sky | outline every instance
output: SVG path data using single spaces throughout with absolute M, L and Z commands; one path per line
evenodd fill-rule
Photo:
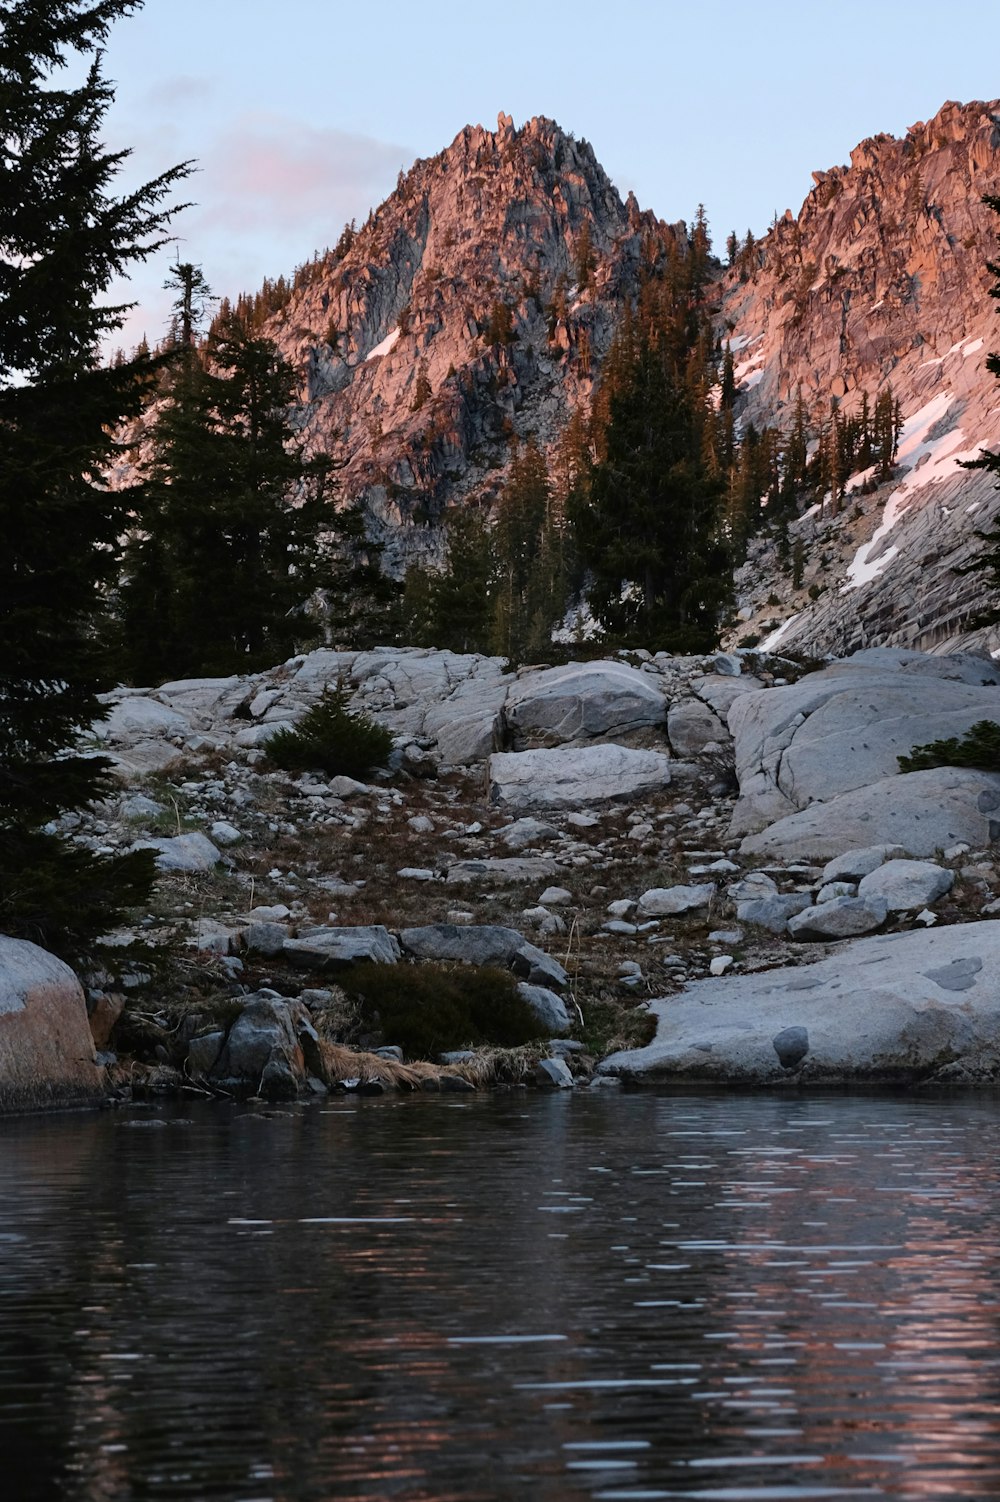
M 729 231 L 763 233 L 775 213 L 799 209 L 813 172 L 846 161 L 857 141 L 883 130 L 898 135 L 951 100 L 1000 97 L 1000 4 L 985 0 L 841 0 L 834 5 L 805 0 L 506 0 L 495 4 L 426 0 L 146 0 L 141 10 L 115 24 L 107 45 L 104 71 L 115 83 L 115 101 L 104 123 L 107 145 L 133 151 L 121 187 L 145 180 L 181 160 L 194 159 L 197 169 L 180 196 L 196 201 L 172 222 L 177 243 L 137 270 L 123 296 L 138 302 L 118 341 L 128 349 L 145 332 L 153 343 L 164 330 L 170 298 L 161 287 L 171 258 L 194 261 L 220 296 L 252 290 L 336 242 L 345 221 L 361 220 L 392 191 L 400 169 L 445 147 L 467 122 L 494 126 L 502 109 L 518 124 L 543 114 L 590 143 L 618 189 L 667 220 L 688 219 L 704 203 L 718 250 Z

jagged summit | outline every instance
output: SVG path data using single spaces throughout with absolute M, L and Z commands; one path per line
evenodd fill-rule
M 886 643 L 930 648 L 996 644 L 971 628 L 982 580 L 957 573 L 978 547 L 976 531 L 989 524 L 997 499 L 989 476 L 959 469 L 960 461 L 1000 444 L 1000 398 L 984 359 L 1000 342 L 987 262 L 998 260 L 1000 220 L 981 200 L 1000 191 L 1000 102 L 947 103 L 928 121 L 913 125 L 902 139 L 882 134 L 859 143 L 847 164 L 813 174 L 814 185 L 797 216 L 788 211 L 725 278 L 720 325 L 735 354 L 745 422 L 787 427 L 799 391 L 818 425 L 834 401 L 848 415 L 890 385 L 905 420 L 898 477 L 872 497 L 856 493 L 836 517 L 821 509 L 792 528 L 809 557 L 801 589 L 792 596 L 768 549 L 759 543 L 742 578 L 743 630 L 766 636 L 776 613 L 769 600 L 782 599 L 783 644 L 823 651 Z
M 433 550 L 434 531 L 407 524 L 436 519 L 445 505 L 459 499 L 490 501 L 507 462 L 512 438 L 535 434 L 544 445 L 554 440 L 569 414 L 590 392 L 623 306 L 637 289 L 641 266 L 684 244 L 682 234 L 641 210 L 632 195 L 624 204 L 586 141 L 577 141 L 548 118 L 534 117 L 519 129 L 502 113 L 496 130 L 467 125 L 438 156 L 417 161 L 362 227 L 345 231 L 336 250 L 299 273 L 292 296 L 268 324 L 268 332 L 303 373 L 302 425 L 311 443 L 343 457 L 342 493 L 363 500 L 389 542 L 388 556 L 397 568 L 412 550 Z

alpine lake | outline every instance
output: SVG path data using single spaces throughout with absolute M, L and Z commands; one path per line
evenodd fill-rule
M 0 1447 L 9 1502 L 225 1499 L 229 1502 L 481 1502 L 690 1498 L 727 1502 L 836 1498 L 996 1498 L 1000 1493 L 1000 1121 L 994 1094 L 634 1092 L 594 1088 L 570 1092 L 500 1091 L 472 1096 L 338 1096 L 290 1109 L 212 1105 L 7 1119 L 0 1126 Z

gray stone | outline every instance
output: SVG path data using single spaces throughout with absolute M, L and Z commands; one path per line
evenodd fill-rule
M 574 1084 L 573 1076 L 564 1060 L 558 1057 L 549 1057 L 538 1061 L 535 1072 L 535 1077 L 538 1084 L 555 1088 L 572 1088 Z
M 858 887 L 858 896 L 867 899 L 875 895 L 884 899 L 890 912 L 917 911 L 930 905 L 948 892 L 954 884 L 954 873 L 932 862 L 892 859 L 863 878 Z
M 488 765 L 490 801 L 497 806 L 518 810 L 579 807 L 586 804 L 629 799 L 660 792 L 670 783 L 670 760 L 664 753 L 609 744 L 578 749 L 530 750 L 518 753 L 499 753 L 490 757 Z
M 137 793 L 123 798 L 117 811 L 122 818 L 138 820 L 149 820 L 154 818 L 165 811 L 164 805 L 141 793 Z
M 707 746 L 729 741 L 727 726 L 709 706 L 696 698 L 686 698 L 672 704 L 668 713 L 667 730 L 671 749 L 676 756 L 686 758 L 699 755 Z
M 573 895 L 567 888 L 556 886 L 550 886 L 543 891 L 539 899 L 540 903 L 555 906 L 564 905 L 573 902 Z
M 787 860 L 801 859 L 827 862 L 848 848 L 882 843 L 898 846 L 910 857 L 927 857 L 961 839 L 975 848 L 984 848 L 1000 835 L 1000 821 L 978 805 L 983 795 L 1000 797 L 1000 775 L 959 768 L 943 767 L 896 776 L 810 806 L 742 840 L 741 853 Z
M 243 835 L 236 827 L 226 821 L 219 820 L 213 823 L 210 828 L 211 835 L 214 842 L 223 848 L 232 846 L 242 841 Z
M 502 714 L 514 747 L 580 745 L 590 741 L 664 724 L 666 706 L 664 695 L 656 679 L 621 662 L 609 660 L 573 663 L 558 667 L 527 672 L 511 687 Z
M 357 963 L 370 962 L 385 964 L 395 963 L 400 958 L 400 950 L 395 937 L 380 925 L 349 927 L 317 927 L 301 931 L 298 938 L 285 940 L 283 954 L 291 963 L 307 969 L 338 970 Z
M 262 922 L 249 924 L 243 931 L 243 938 L 246 949 L 250 952 L 270 956 L 281 954 L 288 938 L 288 930 L 278 923 Z
M 221 858 L 220 850 L 201 832 L 192 832 L 170 838 L 152 838 L 135 842 L 133 849 L 153 849 L 157 851 L 156 865 L 162 870 L 193 874 L 211 872 Z
M 879 845 L 847 850 L 827 863 L 821 874 L 821 882 L 826 883 L 843 880 L 856 883 L 889 860 L 904 856 L 905 852 L 900 846 L 890 845 Z
M 847 938 L 871 932 L 885 922 L 888 910 L 884 897 L 836 897 L 818 906 L 809 907 L 788 919 L 787 932 L 792 939 L 806 941 L 825 941 Z
M 917 1078 L 995 1078 L 1000 1072 L 1000 924 L 988 921 L 859 939 L 812 964 L 693 982 L 681 995 L 651 1002 L 658 1021 L 656 1039 L 646 1048 L 610 1056 L 598 1067 L 607 1074 L 638 1079 L 681 1077 L 752 1083 L 776 1082 L 790 1073 L 775 1044 L 792 1029 L 804 1032 L 809 1049 L 793 1067 L 795 1080 L 909 1080 Z
M 524 817 L 498 831 L 497 838 L 511 850 L 520 850 L 559 837 L 559 832 L 553 825 L 531 817 Z
M 764 900 L 778 894 L 778 885 L 771 876 L 761 871 L 755 871 L 728 886 L 727 893 L 734 901 L 743 902 Z
M 856 896 L 858 892 L 857 885 L 853 882 L 836 880 L 828 882 L 819 888 L 816 894 L 816 903 L 821 904 L 837 898 Z
M 315 1061 L 309 1056 L 318 1048 L 318 1040 L 307 1010 L 301 1002 L 264 993 L 249 997 L 232 1026 L 210 1075 L 213 1082 L 240 1092 L 260 1092 L 274 1098 L 285 1098 L 305 1082 L 307 1066 Z
M 739 902 L 737 906 L 737 917 L 739 921 L 763 927 L 776 934 L 783 934 L 787 931 L 789 920 L 795 915 L 812 906 L 811 897 L 807 894 L 792 893 Z
M 123 699 L 113 707 L 106 720 L 95 725 L 95 732 L 99 737 L 113 743 L 129 745 L 157 736 L 189 736 L 194 727 L 181 712 L 152 698 L 134 695 Z
M 534 984 L 560 990 L 567 986 L 568 976 L 563 966 L 530 943 L 517 930 L 495 925 L 474 925 L 436 924 L 402 930 L 398 937 L 404 950 L 418 958 L 441 961 L 450 960 L 477 965 L 495 965 L 513 970 L 518 977 Z
M 638 901 L 637 913 L 640 917 L 681 915 L 709 906 L 717 892 L 714 883 L 690 885 L 677 885 L 667 888 L 653 888 L 643 893 Z
M 447 868 L 446 879 L 449 884 L 461 884 L 476 882 L 499 885 L 506 885 L 535 881 L 558 874 L 559 868 L 557 863 L 549 857 L 497 857 L 478 860 L 472 859 L 456 862 Z
M 529 1006 L 546 1032 L 550 1034 L 566 1033 L 572 1025 L 571 1017 L 562 998 L 550 989 L 522 982 L 518 984 L 517 990 Z
M 792 1069 L 805 1058 L 809 1051 L 809 1039 L 808 1030 L 800 1025 L 783 1028 L 771 1041 L 783 1069 Z
M 97 1063 L 84 992 L 72 970 L 53 955 L 29 942 L 0 935 L 0 1111 L 29 1109 L 97 1102 L 103 1095 L 103 1075 Z
M 199 1035 L 191 1039 L 188 1045 L 186 1065 L 188 1073 L 196 1079 L 209 1075 L 218 1061 L 226 1036 L 223 1031 L 218 1030 Z

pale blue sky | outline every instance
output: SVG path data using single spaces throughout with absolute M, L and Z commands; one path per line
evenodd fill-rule
M 762 233 L 775 211 L 797 210 L 811 184 L 810 171 L 846 161 L 858 140 L 882 130 L 897 134 L 935 112 L 945 100 L 1000 97 L 1000 5 L 986 0 L 842 0 L 838 5 L 789 0 L 687 0 L 578 0 L 574 3 L 367 0 L 147 0 L 142 11 L 115 26 L 105 68 L 118 87 L 108 126 L 109 142 L 135 148 L 135 168 L 145 176 L 192 155 L 202 168 L 186 194 L 199 202 L 175 222 L 182 258 L 199 262 L 218 293 L 234 294 L 293 267 L 336 239 L 346 219 L 361 218 L 394 187 L 398 169 L 447 145 L 466 122 L 494 126 L 498 110 L 510 112 L 516 124 L 542 113 L 588 141 L 623 195 L 632 187 L 641 204 L 667 219 L 688 218 L 703 200 L 718 248 L 731 228 Z M 159 290 L 168 258 L 136 276 L 132 292 L 142 303 L 123 337 L 160 334 L 167 300 Z

